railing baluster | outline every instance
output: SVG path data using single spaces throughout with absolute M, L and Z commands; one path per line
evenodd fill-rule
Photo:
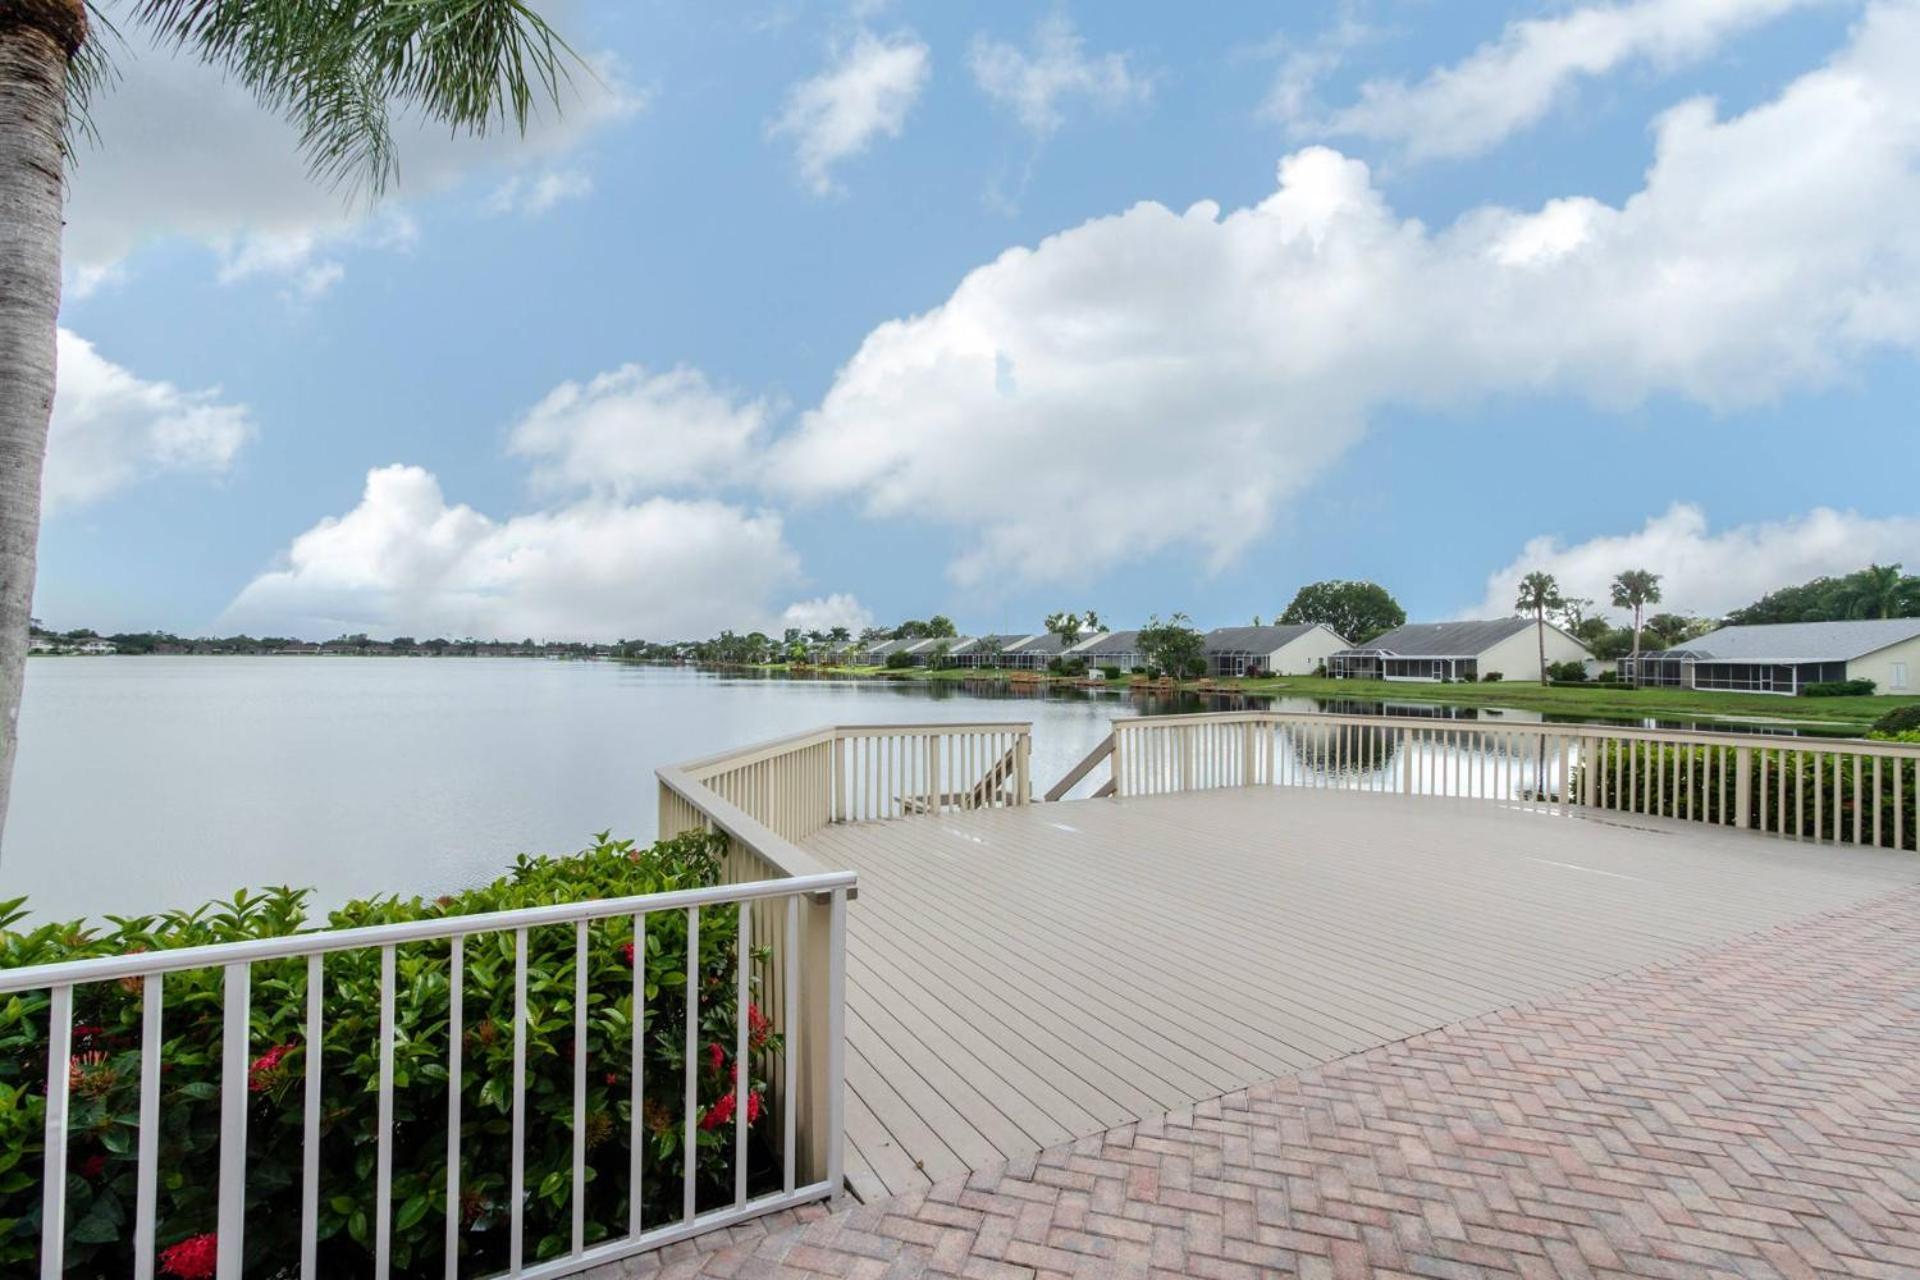
M 699 946 L 700 921 L 698 908 L 689 908 L 687 919 L 687 972 L 685 1006 L 685 1086 L 683 1132 L 683 1221 L 691 1223 L 697 1212 L 696 1187 L 698 1119 L 698 1083 L 700 979 Z
M 743 903 L 737 910 L 737 983 L 735 1017 L 736 1035 L 733 1094 L 735 1103 L 734 1202 L 736 1208 L 744 1207 L 747 1197 L 747 1153 L 749 1100 L 752 1078 L 748 1056 L 751 1004 L 750 967 L 752 946 L 751 913 Z
M 526 1061 L 529 1012 L 527 994 L 528 929 L 522 927 L 515 930 L 513 1097 L 511 1130 L 510 1187 L 509 1276 L 519 1276 L 524 1264 L 525 1157 L 526 1107 Z
M 446 1218 L 444 1226 L 444 1273 L 446 1280 L 459 1280 L 459 1234 L 462 1220 L 461 1197 L 461 1143 L 464 1052 L 464 935 L 456 934 L 449 939 L 448 1078 L 446 1177 Z
M 154 1280 L 158 1170 L 163 1033 L 164 974 L 148 974 L 142 981 L 142 1008 L 141 1075 L 134 1242 L 134 1280 Z
M 571 1214 L 571 1252 L 577 1256 L 585 1247 L 586 1157 L 586 1105 L 588 1053 L 587 1023 L 589 923 L 584 918 L 576 923 L 575 944 L 572 1181 Z M 748 908 L 743 903 L 738 909 L 744 922 Z
M 303 1136 L 301 1262 L 302 1280 L 318 1280 L 317 1251 L 319 1212 L 320 1131 L 324 1042 L 324 960 L 320 954 L 307 956 L 307 1001 L 304 1057 L 305 1061 Z
M 781 1055 L 783 1068 L 783 1191 L 790 1195 L 795 1190 L 798 1095 L 795 1042 L 798 1025 L 799 914 L 800 900 L 798 894 L 786 897 L 786 928 L 783 940 L 784 960 L 783 970 L 784 988 Z
M 644 1114 L 644 1064 L 647 946 L 646 913 L 634 915 L 632 997 L 630 1028 L 630 1086 L 629 1235 L 637 1238 L 643 1230 L 643 1173 L 647 1129 Z
M 244 1256 L 247 1107 L 249 1093 L 250 961 L 227 963 L 223 973 L 223 1025 L 216 1262 L 216 1280 L 241 1280 Z
M 64 1247 L 66 1231 L 67 1150 L 72 1062 L 72 985 L 59 985 L 50 989 L 48 1041 L 41 1232 L 41 1280 L 60 1280 L 64 1273 Z M 221 1280 L 229 1275 L 222 1267 Z
M 385 1280 L 390 1273 L 392 1201 L 392 1150 L 396 990 L 396 953 L 394 945 L 388 945 L 381 948 L 378 1113 L 378 1128 L 376 1151 L 376 1214 L 375 1273 L 378 1280 Z

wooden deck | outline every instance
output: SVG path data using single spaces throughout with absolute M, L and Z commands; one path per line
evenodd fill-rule
M 1468 1017 L 1531 1000 L 1920 881 L 1920 860 L 1910 854 L 1811 844 L 1646 818 L 1560 816 L 1482 802 L 1260 787 L 1141 799 L 1082 801 L 831 827 L 803 841 L 818 857 L 861 874 L 847 929 L 847 1169 L 862 1197 L 906 1190 Z

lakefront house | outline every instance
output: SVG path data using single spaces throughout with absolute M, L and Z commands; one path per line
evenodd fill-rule
M 1540 643 L 1534 619 L 1523 617 L 1403 625 L 1364 643 L 1336 651 L 1327 660 L 1328 674 L 1335 677 L 1430 682 L 1499 679 L 1538 680 L 1541 675 Z M 1594 661 L 1590 649 L 1551 622 L 1544 627 L 1545 663 Z
M 1792 695 L 1811 684 L 1870 679 L 1879 693 L 1911 693 L 1920 687 L 1920 618 L 1807 622 L 1725 627 L 1671 649 L 1645 653 L 1621 661 L 1621 679 L 1640 685 Z

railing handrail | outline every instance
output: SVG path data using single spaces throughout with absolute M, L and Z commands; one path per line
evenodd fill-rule
M 1779 736 L 1571 722 L 1448 720 L 1352 714 L 1332 711 L 1314 712 L 1246 710 L 1115 717 L 1110 722 L 1116 730 L 1198 723 L 1338 723 L 1402 729 L 1442 727 L 1539 733 L 1544 735 L 1663 741 L 1683 744 L 1782 749 L 1785 742 L 1834 744 L 1828 749 L 1920 760 L 1920 744 L 1856 737 L 1827 737 L 1819 735 L 1798 735 L 1791 739 Z
M 345 929 L 322 929 L 280 936 L 0 969 L 0 995 L 55 986 L 88 984 L 156 974 L 219 967 L 226 964 L 296 958 L 529 928 L 807 893 L 828 893 L 837 888 L 851 888 L 857 879 L 853 871 L 829 871 L 814 875 L 680 890 Z
M 664 766 L 656 770 L 657 780 L 698 809 L 716 829 L 747 846 L 758 856 L 781 872 L 786 879 L 771 882 L 781 884 L 794 879 L 812 879 L 844 875 L 846 887 L 852 888 L 855 873 L 836 870 L 777 833 L 678 767 Z M 830 892 L 837 884 L 825 884 L 816 892 Z

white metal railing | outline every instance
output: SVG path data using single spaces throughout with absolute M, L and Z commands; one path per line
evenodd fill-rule
M 140 997 L 139 1106 L 133 1228 L 135 1280 L 152 1280 L 156 1262 L 164 1032 L 168 974 L 218 969 L 221 983 L 216 1239 L 218 1280 L 240 1280 L 247 1245 L 249 1123 L 262 1120 L 250 1099 L 252 984 L 255 965 L 304 961 L 304 1083 L 301 1087 L 300 1256 L 279 1261 L 302 1280 L 320 1280 L 322 1087 L 328 1050 L 324 987 L 328 957 L 367 950 L 379 954 L 375 1202 L 363 1207 L 372 1225 L 371 1274 L 384 1280 L 393 1272 L 397 949 L 447 947 L 445 1276 L 461 1275 L 464 986 L 473 941 L 507 934 L 513 942 L 511 1158 L 506 1276 L 534 1278 L 565 1276 L 767 1212 L 835 1195 L 842 1185 L 845 912 L 858 880 L 853 872 L 819 867 L 792 842 L 731 801 L 678 770 L 663 769 L 661 785 L 675 797 L 674 831 L 703 827 L 727 837 L 730 869 L 744 864 L 759 872 L 753 878 L 704 888 L 99 958 L 0 970 L 0 996 L 47 992 L 47 1057 L 39 1276 L 55 1280 L 66 1272 L 68 1175 L 75 998 L 93 984 L 118 983 Z M 633 949 L 631 1041 L 630 1068 L 626 1233 L 591 1243 L 586 1239 L 589 949 L 593 929 L 617 921 L 644 944 L 648 923 L 684 913 L 688 962 L 681 1008 L 686 1030 L 680 1213 L 663 1222 L 643 1221 L 642 1153 L 646 1151 L 647 947 Z M 526 1183 L 529 930 L 573 926 L 571 1238 L 562 1256 L 528 1260 L 525 1226 L 532 1189 Z M 701 988 L 700 913 L 738 907 L 731 1203 L 701 1205 L 697 1197 Z M 756 964 L 764 978 L 770 963 L 778 981 L 764 986 L 779 1037 L 765 1084 L 780 1125 L 778 1188 L 749 1185 L 750 992 Z M 559 997 L 542 991 L 538 1003 L 550 1009 Z
M 1450 797 L 1671 818 L 1797 838 L 1913 850 L 1920 841 L 1915 809 L 1920 783 L 1920 745 L 1857 739 L 1793 738 L 1589 725 L 1424 722 L 1395 718 L 1249 711 L 1115 720 L 1112 735 L 1048 794 L 1058 799 L 1105 761 L 1110 778 L 1097 794 L 1148 796 L 1223 787 L 1270 785 Z

